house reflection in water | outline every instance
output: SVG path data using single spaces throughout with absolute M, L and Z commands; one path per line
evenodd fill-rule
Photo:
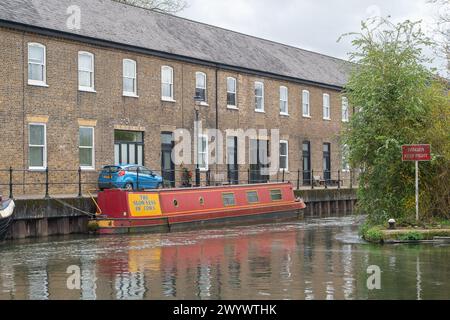
M 168 234 L 69 239 L 36 244 L 31 243 L 19 244 L 2 248 L 0 252 L 0 299 L 358 299 L 375 298 L 392 299 L 396 298 L 411 299 L 449 298 L 450 286 L 447 281 L 450 276 L 450 268 L 447 263 L 450 258 L 450 246 L 412 246 L 382 247 L 363 244 L 357 238 L 357 229 L 351 217 L 303 222 L 239 227 Z M 378 265 L 383 271 L 383 290 L 370 292 L 366 289 L 367 269 L 371 265 Z M 81 266 L 81 290 L 68 290 L 66 284 L 68 276 L 66 269 L 72 265 Z M 420 258 L 420 279 L 411 264 L 416 265 Z

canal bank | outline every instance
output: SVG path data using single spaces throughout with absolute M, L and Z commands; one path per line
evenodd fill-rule
M 63 197 L 65 198 L 29 199 L 15 199 L 16 207 L 13 222 L 6 238 L 10 240 L 14 239 L 35 238 L 59 235 L 80 234 L 84 234 L 88 233 L 88 226 L 89 214 L 95 214 L 96 210 L 96 206 L 92 197 Z M 316 189 L 314 190 L 299 190 L 295 191 L 296 196 L 303 198 L 307 206 L 304 212 L 304 216 L 317 216 L 337 214 L 353 214 L 355 209 L 356 201 L 356 189 Z

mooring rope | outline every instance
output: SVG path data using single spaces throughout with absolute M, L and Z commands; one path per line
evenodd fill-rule
M 97 215 L 80 209 L 73 206 L 61 200 L 56 198 L 51 197 L 49 198 L 61 204 L 62 205 L 72 209 L 73 210 L 74 210 L 90 217 L 94 217 Z

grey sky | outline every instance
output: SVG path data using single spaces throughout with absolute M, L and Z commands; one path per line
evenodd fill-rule
M 374 15 L 391 16 L 394 21 L 413 20 L 423 20 L 425 29 L 429 29 L 433 26 L 437 11 L 436 7 L 424 0 L 188 0 L 190 6 L 179 15 L 198 21 L 210 24 L 275 41 L 345 59 L 351 48 L 349 38 L 339 43 L 335 42 L 341 34 L 360 30 L 360 21 Z

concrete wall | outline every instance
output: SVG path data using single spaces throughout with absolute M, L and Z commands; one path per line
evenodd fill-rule
M 6 239 L 17 239 L 37 237 L 42 237 L 54 235 L 60 235 L 88 233 L 87 225 L 89 217 L 79 212 L 52 199 L 29 199 L 25 200 L 15 200 L 16 208 L 14 214 L 14 219 Z M 87 212 L 96 213 L 96 208 L 94 202 L 89 198 L 72 198 L 61 200 L 71 206 Z

